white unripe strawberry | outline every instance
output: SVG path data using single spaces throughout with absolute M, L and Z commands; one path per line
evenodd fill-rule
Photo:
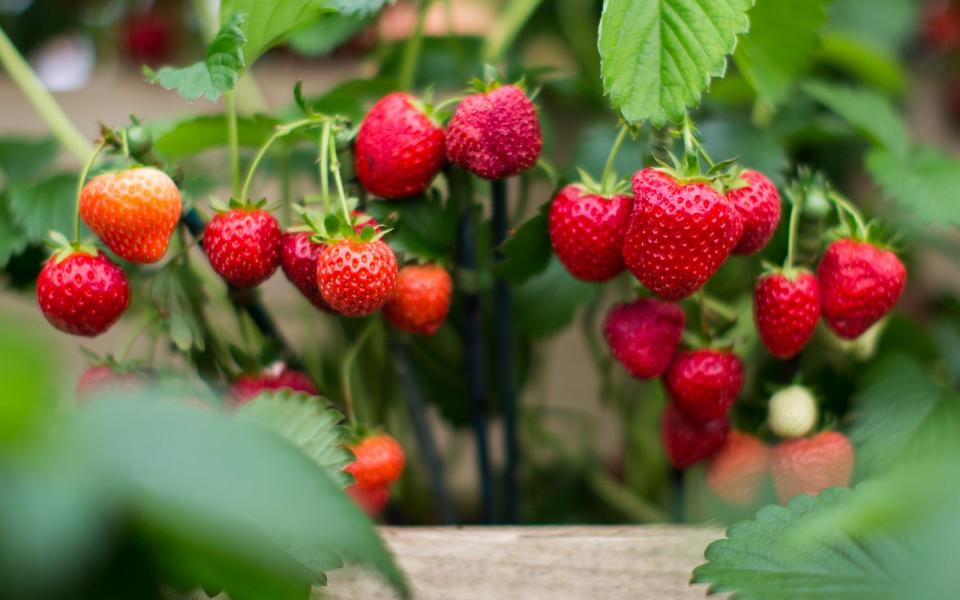
M 771 397 L 768 408 L 768 423 L 771 429 L 777 436 L 787 439 L 802 437 L 810 433 L 816 424 L 818 416 L 818 409 L 816 400 L 808 388 L 798 385 L 792 385 L 778 391 Z

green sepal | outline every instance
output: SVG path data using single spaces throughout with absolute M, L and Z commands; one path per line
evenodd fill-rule
M 51 230 L 48 234 L 46 244 L 54 250 L 50 258 L 58 264 L 73 254 L 82 253 L 95 257 L 99 254 L 99 250 L 93 243 L 88 241 L 82 242 L 72 242 L 66 238 L 63 234 L 58 231 Z

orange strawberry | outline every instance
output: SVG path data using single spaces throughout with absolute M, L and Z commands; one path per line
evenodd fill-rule
M 81 218 L 112 252 L 130 262 L 147 264 L 159 261 L 166 252 L 170 238 L 181 215 L 181 199 L 179 190 L 170 177 L 160 170 L 150 167 L 139 167 L 120 171 L 104 173 L 93 178 L 85 185 L 80 195 L 79 208 Z

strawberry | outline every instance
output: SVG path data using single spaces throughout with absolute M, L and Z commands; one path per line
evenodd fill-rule
M 346 493 L 353 499 L 353 501 L 371 517 L 375 516 L 382 512 L 389 500 L 389 485 L 366 486 L 362 486 L 358 484 L 353 484 L 346 489 Z
M 793 274 L 774 272 L 766 274 L 759 278 L 755 286 L 753 307 L 756 326 L 761 340 L 770 353 L 777 358 L 786 359 L 795 356 L 808 342 L 812 336 L 820 316 L 820 293 L 816 278 L 810 273 L 804 270 Z
M 411 333 L 428 336 L 435 334 L 446 318 L 450 307 L 453 284 L 452 279 L 445 269 L 437 265 L 409 265 L 400 269 L 395 290 L 390 300 L 384 305 L 383 312 L 387 320 L 397 328 Z
M 331 311 L 330 307 L 323 298 L 317 283 L 317 261 L 319 256 L 325 248 L 325 244 L 312 241 L 310 232 L 288 232 L 283 234 L 281 245 L 281 267 L 288 280 L 317 308 L 324 311 Z
M 84 222 L 103 242 L 116 255 L 131 262 L 147 264 L 159 261 L 166 253 L 170 238 L 181 215 L 181 197 L 177 186 L 163 171 L 150 167 L 140 167 L 120 171 L 101 174 L 88 181 L 81 191 L 79 202 L 79 213 Z
M 433 122 L 414 98 L 406 93 L 396 92 L 386 96 L 377 102 L 363 119 L 356 136 L 354 151 L 356 175 L 363 187 L 371 193 L 382 198 L 391 199 L 417 195 L 425 191 L 446 162 L 445 136 L 442 128 Z
M 397 284 L 398 270 L 396 258 L 391 248 L 381 240 L 367 242 L 356 240 L 344 239 L 332 242 L 320 256 L 317 263 L 317 276 L 318 286 L 325 301 L 336 311 L 345 316 L 366 316 L 380 309 L 391 297 Z
M 677 409 L 683 412 L 688 418 L 701 423 L 710 421 L 725 416 L 739 393 L 743 380 L 743 376 L 741 362 L 734 353 L 712 349 L 699 349 L 677 354 L 664 376 L 666 388 Z
M 244 375 L 237 378 L 231 386 L 230 393 L 232 404 L 241 405 L 251 400 L 264 391 L 286 389 L 315 396 L 319 393 L 309 376 L 303 372 L 287 368 L 283 363 L 277 363 L 257 375 Z
M 147 377 L 142 373 L 127 371 L 120 371 L 109 365 L 98 365 L 89 367 L 83 372 L 76 382 L 75 395 L 77 399 L 83 401 L 99 394 L 114 392 L 123 392 L 136 393 L 144 390 L 147 382 Z
M 462 167 L 485 179 L 496 180 L 516 175 L 536 164 L 542 147 L 542 136 L 536 108 L 521 88 L 515 85 L 496 85 L 484 93 L 468 95 L 459 104 L 448 126 L 447 135 L 447 156 L 452 163 Z
M 960 46 L 960 7 L 950 0 L 937 0 L 939 1 L 927 2 L 924 6 L 920 30 L 923 41 L 927 47 L 933 50 L 947 52 L 955 50 Z
M 633 202 L 629 196 L 623 195 L 604 196 L 591 192 L 582 185 L 572 184 L 560 190 L 554 198 L 549 208 L 548 223 L 550 241 L 556 255 L 570 273 L 577 279 L 594 282 L 605 281 L 619 274 L 624 269 L 622 246 Z
M 44 265 L 37 279 L 37 299 L 43 314 L 52 325 L 62 331 L 79 336 L 94 337 L 109 329 L 121 316 L 129 304 L 130 291 L 127 279 L 123 271 L 100 251 L 90 250 L 65 249 L 51 257 Z
M 771 466 L 774 484 L 779 498 L 782 504 L 798 494 L 816 495 L 827 488 L 837 486 L 848 486 L 851 478 L 854 460 L 854 449 L 845 435 L 835 431 L 827 431 L 810 438 L 804 438 L 781 442 L 773 449 Z
M 609 311 L 603 325 L 603 332 L 613 354 L 633 376 L 640 378 L 649 378 L 657 376 L 664 372 L 668 366 L 681 337 L 685 319 L 684 314 L 678 305 L 649 298 L 643 298 L 628 304 L 618 304 Z
M 706 481 L 708 487 L 714 495 L 728 503 L 740 506 L 748 506 L 756 501 L 769 468 L 770 450 L 766 444 L 754 436 L 737 431 L 731 431 L 724 444 L 707 466 Z
M 775 185 L 761 173 L 751 170 L 744 170 L 739 175 L 748 185 L 727 191 L 726 197 L 738 210 L 743 221 L 743 234 L 733 250 L 735 254 L 746 255 L 753 254 L 765 246 L 774 233 L 780 220 L 781 210 L 780 196 Z
M 887 313 L 896 303 L 904 289 L 906 280 L 906 269 L 895 254 L 866 242 L 849 239 L 841 239 L 831 243 L 824 254 L 817 272 L 823 316 L 828 326 L 842 338 L 851 339 L 858 337 Z
M 203 245 L 212 268 L 234 288 L 250 288 L 262 283 L 275 272 L 280 263 L 282 232 L 276 219 L 267 211 L 252 207 L 243 207 L 218 213 L 208 224 L 203 236 Z
M 814 429 L 818 416 L 818 408 L 816 400 L 810 391 L 806 387 L 799 385 L 792 385 L 778 391 L 771 396 L 768 407 L 768 417 L 767 422 L 772 432 L 782 438 L 797 438 L 806 436 Z
M 668 458 L 673 466 L 680 468 L 688 467 L 715 454 L 723 445 L 729 433 L 729 425 L 726 415 L 705 423 L 700 423 L 690 420 L 670 402 L 664 408 L 661 418 L 661 439 Z
M 400 478 L 405 464 L 405 454 L 403 449 L 393 437 L 387 434 L 376 434 L 365 438 L 355 444 L 349 446 L 349 450 L 356 456 L 355 461 L 346 467 L 346 471 L 352 474 L 357 485 L 367 488 L 383 485 L 387 486 Z
M 737 209 L 717 191 L 705 183 L 679 181 L 669 174 L 653 168 L 639 170 L 633 177 L 634 205 L 624 241 L 623 252 L 626 268 L 654 293 L 667 300 L 678 300 L 689 296 L 703 285 L 723 263 L 739 240 L 743 230 L 743 222 Z

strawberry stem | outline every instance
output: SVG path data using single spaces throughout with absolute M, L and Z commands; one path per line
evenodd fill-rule
M 848 200 L 832 189 L 828 191 L 828 197 L 836 206 L 839 214 L 841 209 L 849 215 L 853 219 L 857 229 L 854 235 L 860 239 L 866 239 L 867 235 L 867 227 L 859 210 Z M 841 217 L 841 222 L 844 220 Z
M 788 230 L 787 253 L 783 266 L 783 270 L 788 273 L 791 271 L 796 252 L 798 225 L 803 202 L 803 192 L 790 193 L 791 205 L 791 210 L 789 219 Z
M 116 362 L 122 366 L 126 363 L 127 358 L 135 343 L 141 336 L 152 324 L 158 320 L 159 315 L 154 312 L 150 312 L 134 330 L 124 345 L 120 353 L 116 358 Z
M 318 123 L 322 120 L 325 125 L 329 123 L 329 119 L 322 115 L 312 115 L 309 117 L 278 126 L 275 131 L 260 148 L 248 170 L 239 194 L 236 199 L 243 202 L 247 201 L 249 189 L 255 172 L 266 153 L 275 141 L 283 137 L 300 128 Z
M 351 213 L 347 204 L 346 196 L 340 172 L 340 163 L 337 154 L 335 136 L 330 136 L 329 142 L 330 154 L 330 170 L 332 171 L 336 185 L 343 216 L 347 224 L 351 224 Z
M 319 159 L 319 168 L 321 195 L 325 214 L 329 212 L 330 205 L 329 182 L 329 162 L 328 155 L 330 132 L 331 124 L 328 122 L 324 124 L 320 138 Z
M 87 161 L 79 175 L 77 188 L 73 229 L 73 243 L 78 245 L 80 236 L 80 198 L 88 174 L 96 160 L 107 144 L 106 139 L 100 138 L 92 154 Z
M 701 156 L 707 163 L 710 168 L 714 167 L 715 163 L 709 155 L 697 137 L 697 131 L 689 114 L 685 112 L 683 120 L 682 131 L 684 142 L 684 162 L 691 158 L 694 160 L 699 172 L 699 159 Z M 689 176 L 690 172 L 683 175 Z
M 606 193 L 606 186 L 609 179 L 614 173 L 614 166 L 617 155 L 627 134 L 628 128 L 625 123 L 621 123 L 618 135 L 608 155 L 602 174 L 600 182 Z
M 233 91 L 227 91 L 224 94 L 228 131 L 228 138 L 231 178 L 231 187 L 234 197 L 238 197 L 240 190 L 240 174 L 239 143 L 237 121 L 237 114 L 235 97 Z
M 345 411 L 350 424 L 353 426 L 357 425 L 356 415 L 353 402 L 350 378 L 353 365 L 362 347 L 366 341 L 371 335 L 377 323 L 377 319 L 370 319 L 361 332 L 348 349 L 344 356 L 341 366 L 341 378 L 342 394 Z
M 420 0 L 413 35 L 408 39 L 404 48 L 401 65 L 398 76 L 398 89 L 403 90 L 411 90 L 415 81 L 417 68 L 421 51 L 426 16 L 432 0 Z

